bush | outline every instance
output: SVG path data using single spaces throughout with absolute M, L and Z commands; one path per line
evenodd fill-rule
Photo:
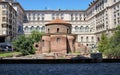
M 45 34 L 38 31 L 32 31 L 30 36 L 34 42 L 38 42 L 41 41 L 42 35 Z
M 18 36 L 13 42 L 13 46 L 15 49 L 15 50 L 20 52 L 24 55 L 34 54 L 35 52 L 35 50 L 33 46 L 34 42 L 32 39 L 33 38 L 25 37 L 25 35 L 20 35 L 22 36 Z
M 99 51 L 103 52 L 108 58 L 120 58 L 120 26 L 117 27 L 115 32 L 111 38 L 109 38 L 109 41 L 106 41 L 104 37 L 104 39 L 102 38 L 103 39 L 99 42 L 98 47 Z M 102 37 L 103 37 L 103 36 L 102 35 Z M 108 43 L 107 44 L 107 42 L 108 42 Z
M 29 37 L 25 37 L 25 35 L 21 35 L 16 38 L 13 42 L 13 47 L 14 45 L 15 50 L 20 52 L 24 55 L 34 54 L 35 53 L 35 49 L 33 45 L 36 41 L 37 42 L 41 41 L 42 35 L 45 33 L 41 33 L 38 31 L 32 31 L 31 35 Z
M 103 52 L 109 48 L 109 41 L 107 40 L 109 40 L 105 34 L 102 34 L 101 39 L 101 41 L 99 41 L 98 46 L 98 51 L 102 53 L 105 53 Z

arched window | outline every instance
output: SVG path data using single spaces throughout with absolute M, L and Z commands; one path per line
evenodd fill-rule
M 85 28 L 85 32 L 89 32 L 89 27 L 87 25 Z
M 56 42 L 59 43 L 60 42 L 60 38 L 57 38 Z
M 41 29 L 42 33 L 43 32 L 45 31 L 45 27 L 44 25 Z
M 100 38 L 98 37 L 97 39 L 99 43 L 100 39 Z
M 39 25 L 38 27 L 37 25 L 36 30 L 39 31 L 40 29 Z
M 89 46 L 89 44 L 86 44 L 86 46 Z
M 84 27 L 82 25 L 80 28 L 80 32 L 84 32 Z
M 27 25 L 24 29 L 27 33 L 29 29 Z
M 34 26 L 31 26 L 30 31 L 33 31 L 34 30 Z
M 78 26 L 75 26 L 75 31 L 78 32 L 79 28 Z
M 81 42 L 83 42 L 83 37 L 81 37 Z
M 91 40 L 93 43 L 94 41 L 94 37 L 92 35 Z
M 50 33 L 50 29 L 48 27 L 48 33 Z
M 44 40 L 42 40 L 42 46 L 44 46 Z
M 69 29 L 67 29 L 67 33 L 69 33 Z
M 57 32 L 59 32 L 59 28 L 57 28 Z
M 88 42 L 88 37 L 86 37 L 86 42 Z

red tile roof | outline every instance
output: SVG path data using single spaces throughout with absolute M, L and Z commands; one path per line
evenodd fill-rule
M 46 25 L 50 25 L 59 24 L 67 25 L 71 25 L 72 24 L 68 23 L 65 21 L 61 19 L 58 18 L 54 20 L 46 24 Z

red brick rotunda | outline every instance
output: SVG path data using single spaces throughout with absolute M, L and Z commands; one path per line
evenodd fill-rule
M 62 54 L 60 53 L 65 54 L 77 52 L 80 52 L 81 50 L 85 50 L 85 47 L 78 42 L 76 40 L 76 36 L 78 35 L 72 34 L 71 33 L 71 24 L 64 21 L 58 18 L 58 19 L 52 21 L 44 25 L 47 27 L 45 27 L 46 29 L 45 33 L 42 37 L 42 41 L 38 43 L 35 44 L 36 49 L 37 49 L 36 53 L 38 54 L 47 53 L 56 53 L 60 54 L 58 53 Z

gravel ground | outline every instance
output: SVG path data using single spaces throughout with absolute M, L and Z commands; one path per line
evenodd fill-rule
M 120 63 L 92 63 L 94 64 L 90 63 L 92 64 L 0 64 L 0 75 L 120 75 Z

